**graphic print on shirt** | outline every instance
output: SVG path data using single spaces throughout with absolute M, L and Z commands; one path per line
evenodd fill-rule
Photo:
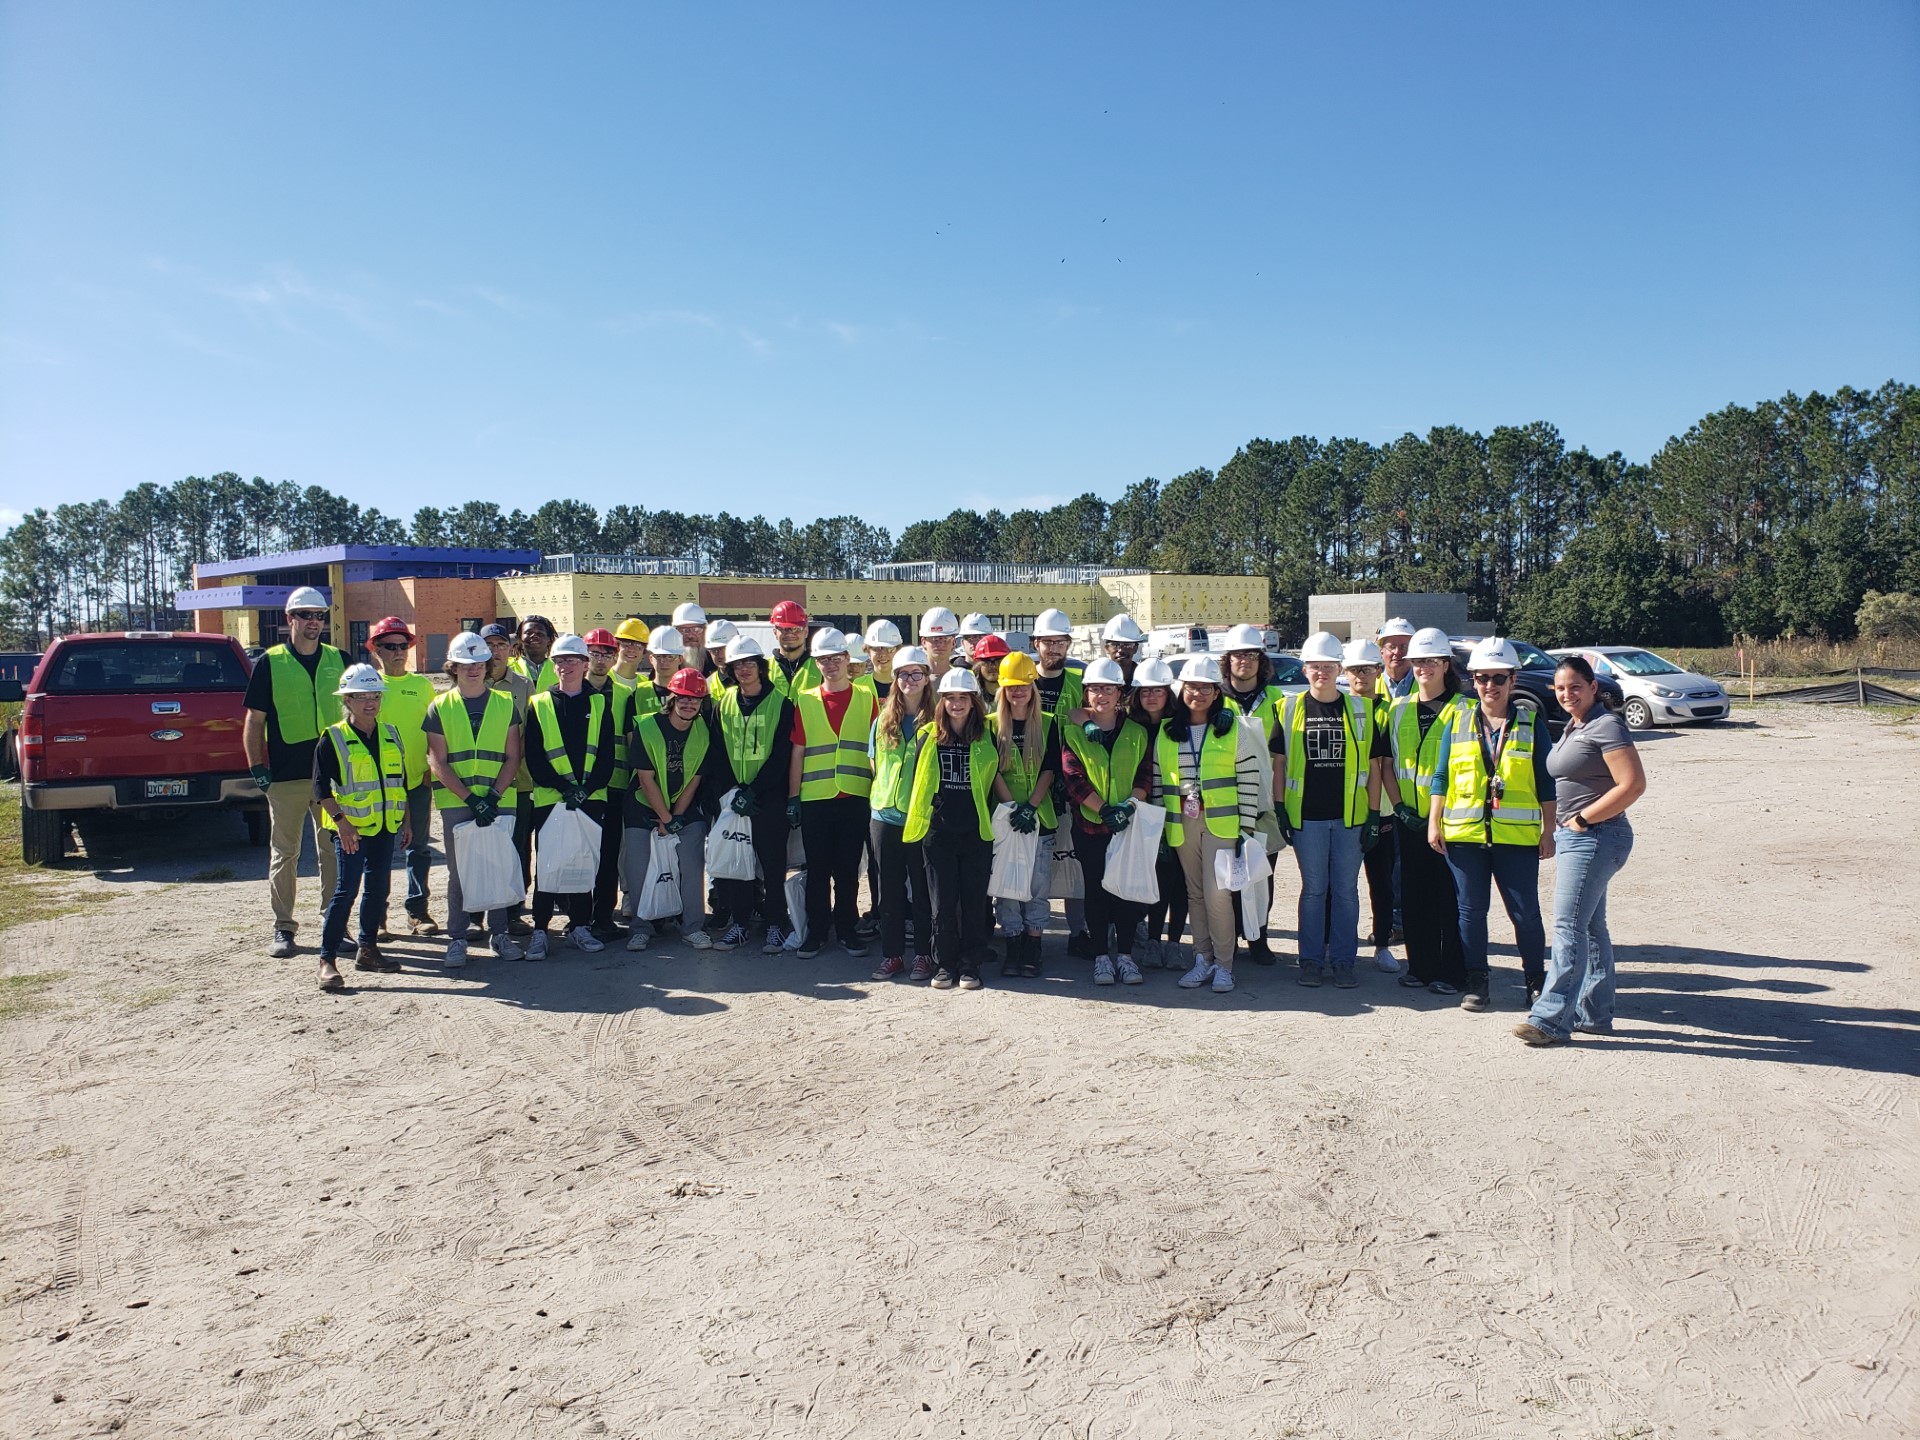
M 940 785 L 942 789 L 965 789 L 970 787 L 970 774 L 967 751 L 961 747 L 940 746 L 938 750 L 938 758 L 940 770 Z
M 1327 764 L 1337 766 L 1343 766 L 1346 735 L 1344 719 L 1338 710 L 1329 715 L 1316 714 L 1310 707 L 1305 717 L 1305 731 L 1304 738 L 1306 759 L 1310 765 Z

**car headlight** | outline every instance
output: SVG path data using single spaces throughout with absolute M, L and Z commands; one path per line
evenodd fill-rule
M 1682 692 L 1674 690 L 1654 683 L 1649 688 L 1655 696 L 1665 699 L 1671 699 L 1678 698 Z

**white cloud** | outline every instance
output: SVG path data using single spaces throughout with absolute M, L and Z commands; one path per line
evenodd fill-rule
M 7 531 L 20 522 L 23 517 L 23 511 L 8 506 L 0 505 L 0 532 Z

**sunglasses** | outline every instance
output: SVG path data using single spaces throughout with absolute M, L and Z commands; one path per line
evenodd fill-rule
M 376 642 L 376 649 L 390 653 L 404 653 L 411 646 L 406 642 L 396 642 L 392 643 L 382 642 Z
M 1504 686 L 1511 682 L 1513 676 L 1502 673 L 1489 673 L 1483 672 L 1475 674 L 1474 679 L 1476 684 L 1483 685 Z
M 324 611 L 303 610 L 299 611 L 289 612 L 289 618 L 294 620 L 311 621 L 325 621 L 328 617 L 328 612 Z

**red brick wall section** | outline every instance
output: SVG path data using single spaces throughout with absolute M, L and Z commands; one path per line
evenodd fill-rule
M 493 579 L 404 578 L 396 580 L 364 581 L 349 584 L 346 605 L 348 624 L 361 620 L 369 623 L 396 614 L 414 630 L 418 643 L 410 659 L 411 669 L 432 673 L 440 668 L 448 644 L 465 618 L 478 618 L 485 624 L 496 616 L 497 594 Z

